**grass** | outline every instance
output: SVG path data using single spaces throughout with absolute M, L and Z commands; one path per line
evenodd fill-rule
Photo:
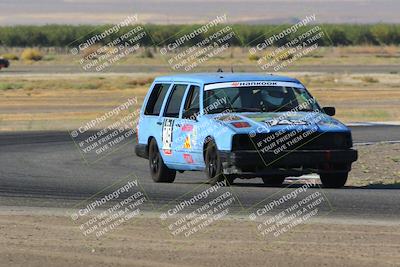
M 364 77 L 360 77 L 359 79 L 364 82 L 367 83 L 378 83 L 379 81 L 379 80 L 373 77 L 367 76 L 362 76 Z
M 16 54 L 10 53 L 4 53 L 6 54 L 2 54 L 1 57 L 6 59 L 9 60 L 19 60 L 19 58 Z
M 20 83 L 7 83 L 1 82 L 0 85 L 0 90 L 5 90 L 20 89 L 24 87 L 24 85 Z
M 0 130 L 23 130 L 30 129 L 43 130 L 50 129 L 54 130 L 69 129 L 79 126 L 82 122 L 92 119 L 102 112 L 107 111 L 131 97 L 138 97 L 140 105 L 152 81 L 159 74 L 147 75 L 102 75 L 97 76 L 67 75 L 41 75 L 18 77 L 4 77 L 0 85 L 0 105 L 2 109 L 0 116 Z M 313 95 L 317 98 L 321 106 L 335 106 L 338 113 L 335 117 L 345 122 L 360 121 L 389 121 L 400 120 L 400 74 L 371 74 L 367 76 L 380 81 L 376 83 L 367 82 L 361 75 L 335 74 L 293 74 L 289 75 L 294 76 L 304 82 Z
M 75 83 L 74 85 L 73 83 L 71 87 L 75 89 L 88 89 L 92 90 L 101 88 L 101 84 L 97 83 Z
M 329 65 L 336 64 L 359 65 L 400 65 L 400 46 L 346 46 L 344 47 L 320 47 L 316 50 L 297 60 L 294 64 L 315 65 Z M 212 65 L 226 66 L 246 64 L 253 64 L 260 58 L 271 53 L 273 48 L 266 49 L 253 55 L 249 54 L 249 47 L 231 47 L 216 56 L 209 59 L 205 64 Z M 94 51 L 98 47 L 94 46 L 93 48 L 88 48 L 83 55 L 79 55 L 73 56 L 67 49 L 55 48 L 42 48 L 38 50 L 42 56 L 42 60 L 34 63 L 39 65 L 62 64 L 77 64 L 82 58 Z M 130 54 L 118 61 L 118 64 L 155 65 L 165 64 L 169 57 L 175 56 L 177 54 L 169 54 L 165 57 L 158 52 L 160 48 L 139 48 L 137 52 Z M 0 54 L 10 53 L 16 55 L 22 55 L 23 48 L 0 48 Z M 31 62 L 23 60 L 14 61 L 15 65 L 32 64 Z M 285 58 L 290 56 L 279 55 Z
M 338 116 L 343 117 L 341 118 L 346 118 L 346 120 L 360 121 L 360 117 L 361 118 L 366 121 L 384 121 L 392 119 L 395 119 L 395 116 L 394 116 L 386 110 L 381 110 L 367 109 L 369 108 L 362 109 L 358 108 L 353 110 L 347 111 L 338 112 Z
M 396 162 L 400 162 L 400 157 L 392 157 L 391 159 L 392 161 L 398 163 Z

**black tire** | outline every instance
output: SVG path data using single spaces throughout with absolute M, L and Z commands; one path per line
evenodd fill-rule
M 265 176 L 261 177 L 265 185 L 270 186 L 281 186 L 283 183 L 285 179 L 285 176 Z
M 159 183 L 172 183 L 175 179 L 176 175 L 176 171 L 174 170 L 169 169 L 164 163 L 161 155 L 158 148 L 157 143 L 155 139 L 150 140 L 149 149 L 149 167 L 152 178 L 154 182 Z
M 222 171 L 222 165 L 220 157 L 218 151 L 217 147 L 214 141 L 211 140 L 207 145 L 205 153 L 205 163 L 206 167 L 205 170 L 208 180 L 211 185 L 215 185 L 217 182 L 221 182 L 225 180 L 225 178 Z M 229 182 L 226 184 L 229 185 Z
M 322 183 L 322 185 L 326 188 L 340 188 L 344 186 L 347 180 L 348 176 L 348 172 L 343 172 L 345 173 L 330 173 L 320 174 L 320 179 Z
M 233 185 L 234 183 L 234 181 L 237 177 L 233 175 L 224 175 L 227 183 L 227 186 Z

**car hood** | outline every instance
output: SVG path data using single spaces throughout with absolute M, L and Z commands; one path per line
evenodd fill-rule
M 279 131 L 284 129 L 289 130 L 293 130 L 301 128 L 305 130 L 307 129 L 316 128 L 316 130 L 322 132 L 331 131 L 340 132 L 349 130 L 346 126 L 337 120 L 323 113 L 317 112 L 262 112 L 258 113 L 240 113 L 218 114 L 213 114 L 205 115 L 237 132 L 243 133 L 252 131 L 261 132 Z M 234 122 L 248 122 L 249 127 L 238 128 L 233 125 Z

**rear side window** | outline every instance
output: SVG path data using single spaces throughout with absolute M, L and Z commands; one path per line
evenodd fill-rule
M 170 86 L 170 84 L 163 83 L 165 84 L 155 84 L 152 91 L 146 106 L 145 111 L 145 115 L 159 115 L 164 98 Z
M 183 118 L 191 118 L 194 114 L 198 114 L 200 110 L 199 107 L 199 98 L 200 88 L 201 87 L 192 85 L 190 88 L 184 105 Z
M 175 84 L 171 93 L 166 107 L 164 116 L 167 117 L 175 117 L 175 118 L 179 117 L 179 112 L 181 104 L 187 85 L 183 84 L 177 84 L 176 86 Z

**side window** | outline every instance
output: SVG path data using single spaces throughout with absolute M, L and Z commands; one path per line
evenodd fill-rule
M 175 118 L 179 117 L 179 112 L 182 100 L 187 87 L 187 85 L 183 84 L 178 84 L 173 86 L 173 88 L 169 98 L 168 101 L 164 114 L 165 117 L 175 117 Z
M 159 115 L 163 101 L 168 90 L 170 86 L 170 84 L 155 84 L 148 100 L 145 110 L 144 114 L 147 115 Z
M 194 119 L 194 117 L 198 114 L 200 110 L 199 105 L 199 100 L 200 88 L 201 87 L 192 85 L 193 86 L 190 86 L 184 106 L 183 115 L 182 117 L 188 119 Z

